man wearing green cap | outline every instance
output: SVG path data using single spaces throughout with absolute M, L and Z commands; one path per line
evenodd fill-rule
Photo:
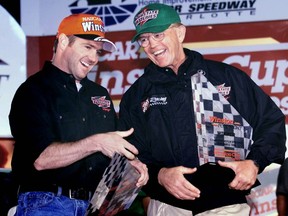
M 186 28 L 181 22 L 178 14 L 172 7 L 162 4 L 154 3 L 146 6 L 137 13 L 134 19 L 136 33 L 132 40 L 137 41 L 152 62 L 145 68 L 144 73 L 130 88 L 124 95 L 121 102 L 119 115 L 122 129 L 134 128 L 134 132 L 129 138 L 129 142 L 135 145 L 139 151 L 139 159 L 148 165 L 149 181 L 144 190 L 151 198 L 148 210 L 148 215 L 163 215 L 167 216 L 184 215 L 249 215 L 250 208 L 246 200 L 246 196 L 257 181 L 257 174 L 263 171 L 265 167 L 272 163 L 282 163 L 285 156 L 285 117 L 281 111 L 270 98 L 251 79 L 246 73 L 230 65 L 219 62 L 204 59 L 202 55 L 197 52 L 183 48 L 182 44 L 185 38 Z M 192 94 L 195 87 L 191 83 L 191 78 L 198 76 L 207 80 L 203 88 L 210 85 L 208 93 L 215 90 L 216 94 L 209 106 L 213 107 L 216 102 L 216 98 L 223 98 L 223 101 L 238 112 L 241 120 L 247 124 L 245 134 L 248 130 L 252 138 L 247 148 L 239 147 L 240 151 L 245 150 L 245 154 L 238 159 L 237 150 L 218 152 L 212 149 L 212 153 L 216 155 L 220 152 L 220 156 L 214 158 L 214 166 L 207 163 L 200 163 L 204 153 L 199 150 L 199 125 L 195 124 L 197 117 L 197 106 L 193 104 L 196 100 Z M 237 130 L 242 131 L 236 120 L 217 116 L 224 113 L 219 112 L 211 116 L 211 128 L 231 127 Z M 224 146 L 239 142 L 234 133 L 220 134 L 215 134 L 215 139 L 229 136 L 231 140 L 219 141 L 218 145 Z M 230 157 L 235 159 L 230 161 L 225 160 Z M 222 153 L 225 157 L 220 157 Z

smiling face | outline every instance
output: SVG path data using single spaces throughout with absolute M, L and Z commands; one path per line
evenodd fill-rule
M 63 71 L 74 76 L 75 79 L 79 81 L 86 77 L 90 70 L 97 64 L 99 59 L 99 55 L 102 50 L 103 42 L 97 42 L 92 40 L 88 40 L 73 36 L 72 40 L 69 41 L 69 37 L 63 34 L 64 35 L 60 35 L 59 40 L 58 47 L 55 56 L 53 60 L 53 64 Z
M 154 63 L 160 67 L 169 67 L 177 74 L 179 66 L 183 63 L 185 59 L 185 55 L 183 49 L 182 43 L 184 39 L 186 30 L 185 26 L 181 25 L 173 25 L 164 31 L 164 37 L 161 41 L 157 41 L 152 37 L 152 33 L 145 33 L 140 36 L 140 38 L 143 37 L 148 38 L 149 42 L 148 46 L 144 47 L 143 48 L 149 59 Z

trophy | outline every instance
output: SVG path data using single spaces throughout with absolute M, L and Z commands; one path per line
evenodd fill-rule
M 91 200 L 86 212 L 86 216 L 113 216 L 121 211 L 129 208 L 138 194 L 141 188 L 136 186 L 136 184 L 140 175 L 136 169 L 131 165 L 126 157 L 119 154 L 115 153 L 108 167 L 106 168 L 101 180 L 98 185 Z

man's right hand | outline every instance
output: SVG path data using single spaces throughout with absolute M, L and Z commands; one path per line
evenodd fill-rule
M 135 146 L 131 144 L 124 139 L 123 138 L 127 137 L 133 133 L 134 129 L 132 128 L 126 131 L 119 131 L 104 133 L 94 135 L 90 137 L 91 138 L 93 143 L 96 143 L 96 147 L 98 151 L 100 151 L 105 155 L 111 158 L 115 152 L 125 156 L 127 158 L 131 160 L 135 159 L 135 155 L 138 155 L 138 151 Z
M 176 197 L 176 198 L 184 200 L 193 200 L 200 197 L 200 190 L 194 186 L 188 181 L 185 179 L 184 174 L 191 174 L 195 172 L 196 172 L 197 168 L 189 168 L 181 166 L 177 166 L 179 167 L 167 168 L 163 168 L 159 171 L 158 175 L 158 179 L 159 183 L 160 184 L 165 187 L 167 191 Z

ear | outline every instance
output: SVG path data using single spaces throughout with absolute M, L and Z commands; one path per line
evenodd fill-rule
M 64 50 L 69 43 L 69 40 L 67 36 L 65 34 L 61 33 L 58 38 L 58 47 L 63 50 L 63 48 Z
M 180 43 L 182 43 L 184 40 L 186 33 L 186 27 L 184 25 L 180 25 L 177 30 L 178 38 Z

